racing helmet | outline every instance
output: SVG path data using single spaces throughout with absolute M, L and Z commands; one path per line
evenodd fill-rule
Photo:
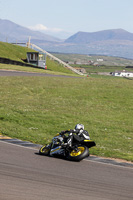
M 84 130 L 84 125 L 82 124 L 76 124 L 75 129 L 76 130 L 82 130 L 80 129 Z

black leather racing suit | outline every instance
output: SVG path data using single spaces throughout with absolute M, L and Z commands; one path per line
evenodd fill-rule
M 80 129 L 81 130 L 76 130 L 68 129 L 70 130 L 63 131 L 62 130 L 60 134 L 63 135 L 67 133 L 70 135 L 65 139 L 67 140 L 63 142 L 65 142 L 70 146 L 72 146 L 72 143 L 77 142 L 77 141 L 80 142 L 86 139 L 89 140 L 90 140 L 90 137 L 88 131 Z M 75 133 L 77 134 L 74 134 Z

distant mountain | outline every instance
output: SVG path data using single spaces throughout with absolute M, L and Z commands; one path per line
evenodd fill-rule
M 98 54 L 103 55 L 116 56 L 120 57 L 129 58 L 133 59 L 133 33 L 131 33 L 125 30 L 121 29 L 112 29 L 110 30 L 106 30 L 95 32 L 79 32 L 73 35 L 66 40 L 65 41 L 66 46 L 71 46 L 71 50 L 76 53 L 76 52 L 86 54 Z
M 95 32 L 89 33 L 91 32 L 79 32 L 70 37 L 66 40 L 64 41 L 67 43 L 84 44 L 88 44 L 93 42 L 104 41 L 108 41 L 112 40 L 117 41 L 124 40 L 133 41 L 133 33 L 130 33 L 122 29 L 115 29 L 111 30 L 107 30 Z
M 4 20 L 0 19 L 0 41 L 4 41 L 4 42 L 8 41 L 9 43 L 14 42 L 22 42 L 26 43 L 28 40 L 29 36 L 31 36 L 31 43 L 33 43 L 39 46 L 45 50 L 48 51 L 52 52 L 67 53 L 90 54 L 95 54 L 104 55 L 115 56 L 133 59 L 133 33 L 131 33 L 125 30 L 121 29 L 116 29 L 106 30 L 95 32 L 79 32 L 73 35 L 64 41 L 58 38 L 42 33 L 38 31 L 34 31 L 14 23 L 8 20 Z
M 32 39 L 32 40 L 37 41 L 35 40 L 40 40 L 44 42 L 45 41 L 53 42 L 57 42 L 61 41 L 60 39 L 56 38 L 40 32 L 38 31 L 33 31 L 29 29 L 12 22 L 8 20 L 4 20 L 0 19 L 0 41 L 17 42 L 15 41 L 20 42 L 27 42 L 29 38 L 30 35 Z

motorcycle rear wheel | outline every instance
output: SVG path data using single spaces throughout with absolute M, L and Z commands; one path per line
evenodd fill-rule
M 48 156 L 50 153 L 50 146 L 49 148 L 47 144 L 46 146 L 42 146 L 39 151 L 39 154 L 42 155 Z
M 85 146 L 79 146 L 78 145 L 77 150 L 72 150 L 72 151 L 68 153 L 67 159 L 71 160 L 72 161 L 80 161 L 86 157 L 90 156 L 89 155 L 89 149 Z

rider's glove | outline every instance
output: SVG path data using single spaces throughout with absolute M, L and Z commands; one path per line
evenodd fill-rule
M 60 134 L 60 135 L 64 135 L 65 131 L 61 131 Z
M 83 132 L 82 128 L 81 131 L 80 129 L 78 135 L 81 135 Z

